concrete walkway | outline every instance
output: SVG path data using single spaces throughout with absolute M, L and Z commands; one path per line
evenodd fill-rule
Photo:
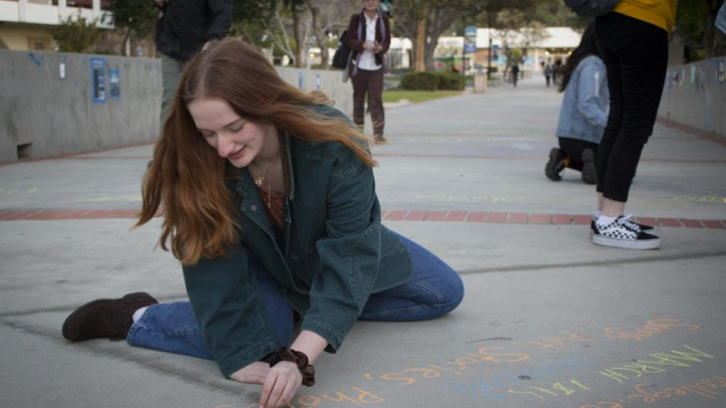
M 472 94 L 387 109 L 386 134 L 391 143 L 375 148 L 377 185 L 386 225 L 426 246 L 458 270 L 468 290 L 462 306 L 446 318 L 414 324 L 357 323 L 338 355 L 324 355 L 317 363 L 318 385 L 300 390 L 293 407 L 486 407 L 723 408 L 726 403 L 726 148 L 723 142 L 657 125 L 638 170 L 628 207 L 640 220 L 657 226 L 664 245 L 658 251 L 628 251 L 592 246 L 587 224 L 595 205 L 594 188 L 581 182 L 578 173 L 567 171 L 561 183 L 549 182 L 542 173 L 549 149 L 557 143 L 554 134 L 561 96 L 537 77 L 513 87 L 492 88 L 488 94 Z M 95 341 L 71 344 L 61 338 L 60 327 L 67 314 L 88 300 L 144 290 L 163 301 L 184 300 L 185 293 L 177 260 L 155 247 L 160 221 L 133 231 L 131 216 L 140 205 L 139 183 L 153 146 L 137 147 L 0 166 L 0 385 L 0 407 L 157 407 L 242 408 L 255 405 L 260 388 L 223 379 L 213 362 L 130 347 L 125 342 Z

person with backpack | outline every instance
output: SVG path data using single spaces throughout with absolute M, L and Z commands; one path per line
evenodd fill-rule
M 606 66 L 610 100 L 610 109 L 607 125 L 596 157 L 598 210 L 591 225 L 593 244 L 630 249 L 658 249 L 662 239 L 647 232 L 624 212 L 631 186 L 644 146 L 652 134 L 665 82 L 668 58 L 668 37 L 674 26 L 677 0 L 621 0 L 612 11 L 596 18 L 595 31 L 602 58 Z
M 389 49 L 391 40 L 389 19 L 387 14 L 379 10 L 380 0 L 363 0 L 363 10 L 351 17 L 347 32 L 346 44 L 352 50 L 350 72 L 354 93 L 353 97 L 354 103 L 353 120 L 362 130 L 364 126 L 366 93 L 370 110 L 374 137 L 376 141 L 382 142 L 386 140 L 384 136 L 385 116 L 382 99 L 385 68 L 384 56 Z
M 597 181 L 595 159 L 598 148 L 607 120 L 607 109 L 609 97 L 605 66 L 600 57 L 596 41 L 594 24 L 590 24 L 585 31 L 578 47 L 573 51 L 564 68 L 563 80 L 557 91 L 564 93 L 556 134 L 559 147 L 552 148 L 545 169 L 545 176 L 553 181 L 561 181 L 561 173 L 566 167 L 580 172 L 583 182 L 594 185 Z

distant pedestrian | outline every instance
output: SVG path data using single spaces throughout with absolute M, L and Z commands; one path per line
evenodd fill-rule
M 520 68 L 517 62 L 514 62 L 511 68 L 511 73 L 513 86 L 517 88 L 517 83 L 519 75 L 520 69 Z
M 544 75 L 546 79 L 546 86 L 549 87 L 550 87 L 553 71 L 552 66 L 549 64 L 547 64 L 544 68 Z
M 602 57 L 606 65 L 610 96 L 610 111 L 604 135 L 598 150 L 596 162 L 598 180 L 597 184 L 598 210 L 591 225 L 593 244 L 632 249 L 657 249 L 661 243 L 661 238 L 644 231 L 643 226 L 632 222 L 630 215 L 625 214 L 625 206 L 628 200 L 630 188 L 645 144 L 652 133 L 665 82 L 668 57 L 668 36 L 674 25 L 677 0 L 622 0 L 613 11 L 596 19 L 596 34 Z
M 390 47 L 391 35 L 388 14 L 379 10 L 380 0 L 362 0 L 363 8 L 361 12 L 355 14 L 351 17 L 347 33 L 347 45 L 352 50 L 351 63 L 351 78 L 354 92 L 353 97 L 354 103 L 353 120 L 362 130 L 364 126 L 366 93 L 372 122 L 374 138 L 378 141 L 385 141 L 384 131 L 385 123 L 385 116 L 382 97 L 384 82 L 385 63 L 384 58 Z
M 160 129 L 162 129 L 169 110 L 169 105 L 177 87 L 184 64 L 196 54 L 208 45 L 210 41 L 226 37 L 232 22 L 232 0 L 154 0 L 155 4 L 160 8 L 161 12 L 157 23 L 155 40 L 162 64 L 162 83 L 163 91 L 160 120 Z
M 73 342 L 97 338 L 125 339 L 131 345 L 216 361 L 223 376 L 239 382 L 262 385 L 258 407 L 277 408 L 289 403 L 301 385 L 312 386 L 315 382 L 314 362 L 324 351 L 337 352 L 357 320 L 401 322 L 431 320 L 455 310 L 464 296 L 463 282 L 457 273 L 434 254 L 381 224 L 381 209 L 376 190 L 368 137 L 320 94 L 306 94 L 283 80 L 261 52 L 240 40 L 228 39 L 212 43 L 206 51 L 196 55 L 185 68 L 160 140 L 156 143 L 153 162 L 144 179 L 141 210 L 137 227 L 154 220 L 163 204 L 164 210 L 159 245 L 180 260 L 189 301 L 160 303 L 146 292 L 131 293 L 117 299 L 99 299 L 85 304 L 69 315 L 62 327 L 62 335 Z
M 607 109 L 609 97 L 605 65 L 600 58 L 595 36 L 595 24 L 590 24 L 585 31 L 579 45 L 572 53 L 564 69 L 563 82 L 557 91 L 564 93 L 556 134 L 560 148 L 552 148 L 545 169 L 545 174 L 550 180 L 558 181 L 562 179 L 560 174 L 566 167 L 581 172 L 581 179 L 587 184 L 595 184 L 597 180 L 595 164 L 595 158 L 607 121 Z
M 562 60 L 557 59 L 553 65 L 553 74 L 552 81 L 553 79 L 553 84 L 557 86 L 561 85 L 562 82 L 563 66 Z

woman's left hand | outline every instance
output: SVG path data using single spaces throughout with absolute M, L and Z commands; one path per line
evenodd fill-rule
M 282 361 L 271 367 L 268 373 L 262 389 L 260 401 L 260 407 L 269 408 L 278 408 L 284 406 L 290 402 L 301 384 L 303 378 L 299 369 L 295 363 L 286 361 Z

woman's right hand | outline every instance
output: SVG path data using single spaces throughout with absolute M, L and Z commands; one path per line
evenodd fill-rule
M 231 379 L 242 383 L 264 385 L 268 374 L 270 370 L 270 365 L 267 363 L 257 361 L 237 371 L 230 376 Z

